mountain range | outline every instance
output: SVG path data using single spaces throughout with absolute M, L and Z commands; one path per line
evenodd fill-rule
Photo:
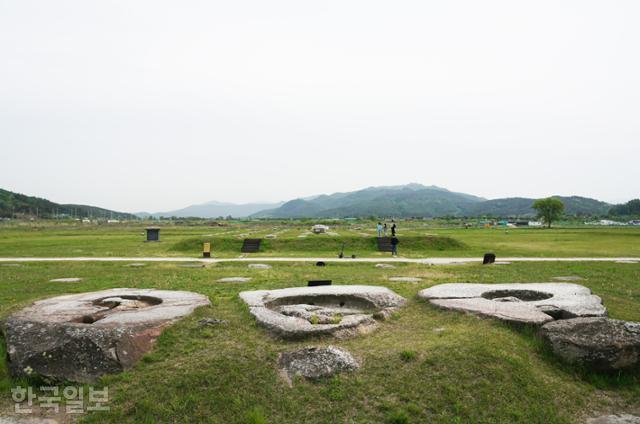
M 42 198 L 28 196 L 0 189 L 0 217 L 39 217 L 43 218 L 60 217 L 95 217 L 121 219 L 160 217 L 187 217 L 214 218 L 231 216 L 235 218 L 251 217 L 256 218 L 331 218 L 354 217 L 465 217 L 487 216 L 492 217 L 534 217 L 535 213 L 531 206 L 536 199 L 519 197 L 496 199 L 488 199 L 468 194 L 450 191 L 444 188 L 413 183 L 408 185 L 371 187 L 356 191 L 325 194 L 276 203 L 259 203 L 237 204 L 212 201 L 166 212 L 130 214 L 92 206 L 69 204 L 58 204 Z M 637 209 L 636 204 L 615 206 L 592 198 L 573 196 L 553 196 L 562 200 L 565 206 L 565 214 L 572 216 L 603 216 L 615 211 L 623 212 Z
M 229 216 L 236 217 L 247 217 L 266 209 L 270 209 L 277 208 L 283 204 L 283 202 L 275 203 L 259 203 L 237 204 L 212 201 L 207 203 L 192 205 L 184 208 L 166 212 L 157 212 L 153 213 L 143 212 L 136 213 L 135 215 L 142 218 L 155 217 L 153 218 L 164 217 L 178 217 L 182 218 L 186 217 L 209 218 L 225 217 Z
M 383 187 L 371 187 L 358 191 L 316 196 L 304 199 L 294 199 L 276 208 L 256 212 L 252 217 L 273 218 L 328 218 L 351 217 L 425 217 L 462 216 L 534 217 L 535 213 L 531 206 L 535 200 L 530 198 L 507 198 L 490 200 L 468 194 L 455 192 L 436 186 L 427 186 L 413 183 L 407 185 Z M 613 205 L 593 199 L 575 196 L 553 196 L 562 200 L 565 205 L 565 214 L 579 216 L 606 215 Z

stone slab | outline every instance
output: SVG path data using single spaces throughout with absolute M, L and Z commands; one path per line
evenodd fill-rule
M 391 277 L 387 280 L 395 282 L 421 282 L 422 280 L 421 278 L 415 277 Z
M 607 312 L 600 298 L 592 294 L 589 288 L 575 284 L 565 283 L 498 284 L 477 284 L 453 283 L 439 285 L 422 290 L 417 294 L 421 298 L 429 300 L 431 304 L 446 309 L 469 312 L 510 322 L 540 325 L 558 319 L 564 319 L 578 317 L 592 317 L 605 316 Z
M 335 286 L 298 287 L 275 290 L 262 290 L 241 292 L 240 297 L 249 307 L 250 312 L 261 326 L 265 327 L 271 334 L 287 339 L 300 339 L 311 336 L 332 335 L 340 338 L 353 336 L 371 331 L 376 328 L 376 318 L 383 318 L 405 304 L 406 300 L 385 287 L 353 285 L 337 285 Z
M 60 296 L 38 301 L 10 316 L 5 325 L 9 369 L 14 377 L 23 377 L 35 374 L 54 381 L 94 382 L 101 375 L 118 372 L 130 367 L 151 348 L 156 339 L 165 327 L 191 313 L 195 308 L 211 304 L 206 296 L 190 292 L 143 289 L 120 288 L 94 292 Z
M 251 281 L 251 277 L 224 277 L 226 278 L 221 278 L 217 280 L 218 282 L 229 283 L 242 283 Z

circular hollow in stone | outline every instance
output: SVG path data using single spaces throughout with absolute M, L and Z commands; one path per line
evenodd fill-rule
M 50 282 L 79 282 L 83 279 L 79 278 L 74 277 L 70 278 L 62 278 L 52 279 L 48 281 Z
M 195 308 L 211 304 L 206 296 L 191 292 L 142 289 L 119 288 L 95 292 L 61 296 L 38 301 L 7 318 L 6 329 L 7 352 L 9 369 L 14 377 L 27 377 L 33 374 L 55 381 L 70 381 L 90 383 L 105 374 L 116 373 L 129 368 L 149 350 L 164 328 L 179 319 L 192 313 Z
M 509 322 L 541 325 L 556 319 L 565 319 L 579 317 L 594 317 L 605 316 L 607 312 L 600 298 L 592 294 L 589 289 L 581 285 L 566 283 L 534 283 L 530 284 L 441 284 L 422 290 L 418 294 L 419 298 L 427 299 L 433 305 L 440 308 L 472 313 Z
M 279 355 L 278 364 L 286 381 L 291 385 L 293 380 L 297 375 L 312 380 L 331 377 L 339 373 L 354 371 L 358 369 L 359 365 L 355 358 L 346 350 L 330 346 L 327 347 L 309 347 L 293 351 L 283 352 Z
M 390 276 L 389 281 L 398 282 L 418 282 L 422 281 L 422 279 L 417 277 L 391 277 Z
M 513 298 L 517 301 L 525 301 L 523 302 L 544 300 L 553 297 L 552 294 L 540 291 L 530 290 L 524 290 L 520 289 L 510 290 L 497 290 L 484 292 L 481 296 L 486 299 L 498 301 L 504 301 L 503 299 L 509 298 Z
M 240 283 L 252 281 L 250 277 L 226 277 L 216 280 L 219 282 L 227 283 L 230 282 L 235 282 Z
M 249 264 L 248 267 L 250 269 L 257 269 L 262 270 L 271 269 L 272 267 L 271 265 L 265 264 Z
M 349 337 L 372 331 L 376 326 L 376 319 L 383 319 L 405 304 L 406 300 L 385 287 L 375 286 L 338 286 L 297 287 L 277 290 L 248 291 L 240 293 L 240 297 L 249 307 L 250 312 L 256 319 L 259 324 L 266 328 L 273 335 L 287 339 L 298 339 L 319 335 L 331 335 L 341 338 Z

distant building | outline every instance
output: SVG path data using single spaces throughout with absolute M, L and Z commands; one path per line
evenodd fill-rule
M 325 225 L 319 224 L 315 224 L 317 225 L 312 226 L 311 231 L 315 234 L 319 234 L 324 233 L 329 230 L 329 227 Z

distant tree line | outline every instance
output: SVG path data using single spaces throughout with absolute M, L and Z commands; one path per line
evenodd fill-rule
M 617 205 L 611 208 L 609 214 L 613 216 L 640 216 L 640 199 L 635 199 L 630 201 L 625 204 Z

